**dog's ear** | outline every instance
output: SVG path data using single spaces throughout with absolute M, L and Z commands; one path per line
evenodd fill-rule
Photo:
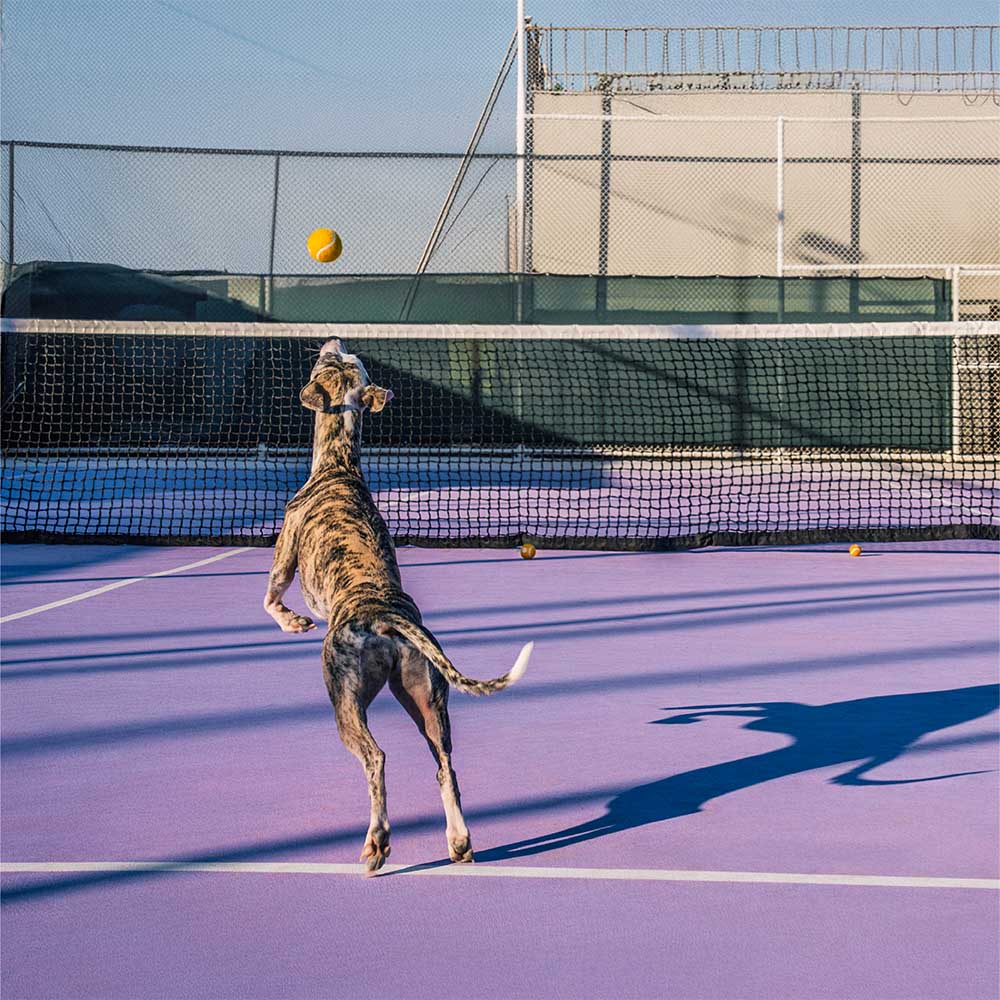
M 300 392 L 300 401 L 304 407 L 320 412 L 324 412 L 330 400 L 329 394 L 317 380 L 313 380 L 306 385 Z
M 393 395 L 392 391 L 375 385 L 369 385 L 364 390 L 362 394 L 362 401 L 365 406 L 373 412 L 379 412 L 393 399 Z

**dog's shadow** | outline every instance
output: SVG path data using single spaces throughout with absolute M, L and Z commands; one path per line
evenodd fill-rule
M 882 696 L 815 706 L 792 702 L 691 706 L 663 710 L 685 712 L 654 721 L 658 725 L 694 724 L 711 715 L 749 716 L 748 729 L 783 734 L 792 738 L 790 746 L 685 772 L 626 790 L 609 802 L 603 815 L 573 826 L 476 853 L 479 861 L 496 861 L 529 856 L 697 812 L 712 799 L 771 780 L 816 769 L 855 764 L 829 781 L 839 785 L 870 786 L 906 784 L 980 773 L 975 771 L 904 779 L 873 779 L 863 775 L 900 757 L 923 735 L 976 719 L 996 709 L 1000 703 L 1000 686 L 987 685 L 940 691 Z

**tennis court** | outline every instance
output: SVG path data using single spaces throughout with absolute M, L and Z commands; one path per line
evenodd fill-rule
M 502 673 L 523 640 L 538 642 L 528 674 L 516 687 L 491 699 L 451 698 L 456 764 L 477 859 L 474 867 L 448 864 L 433 762 L 408 717 L 386 693 L 371 709 L 372 729 L 385 751 L 394 854 L 382 877 L 364 880 L 356 860 L 365 832 L 367 794 L 360 767 L 339 743 L 318 667 L 321 636 L 283 636 L 259 609 L 271 553 L 267 549 L 5 545 L 3 754 L 5 991 L 17 996 L 465 996 L 988 997 L 995 993 L 996 860 L 997 544 L 988 540 L 867 544 L 862 558 L 850 559 L 841 544 L 654 553 L 542 552 L 530 563 L 505 550 L 400 548 L 405 583 L 455 663 L 477 677 Z
M 54 5 L 2 0 L 4 121 L 0 143 L 0 625 L 3 631 L 0 713 L 0 991 L 6 1000 L 985 1000 L 1000 996 L 1000 764 L 1000 28 L 975 0 L 958 0 L 951 24 L 912 24 L 922 5 L 840 4 L 751 0 L 666 11 L 643 0 L 450 3 L 424 18 L 415 5 L 179 3 Z M 451 749 L 432 662 L 455 685 L 497 677 L 493 698 L 450 692 Z M 303 576 L 284 591 L 291 552 Z M 382 668 L 389 683 L 364 707 Z
M 150 996 L 827 997 L 992 996 L 998 984 L 991 940 L 996 921 L 998 497 L 988 382 L 995 370 L 996 324 L 678 328 L 361 328 L 353 340 L 379 380 L 399 388 L 390 409 L 366 419 L 365 475 L 397 541 L 405 585 L 455 664 L 479 678 L 503 674 L 524 641 L 538 644 L 526 678 L 492 699 L 451 698 L 456 766 L 477 858 L 473 866 L 449 863 L 433 763 L 408 715 L 383 691 L 369 717 L 386 758 L 393 862 L 374 881 L 362 878 L 367 794 L 361 768 L 341 745 L 320 674 L 321 633 L 283 635 L 260 607 L 284 502 L 309 475 L 311 426 L 296 401 L 318 344 L 344 327 L 5 321 L 8 430 L 3 499 L 11 543 L 4 547 L 3 789 L 6 980 L 16 995 Z M 531 562 L 517 555 L 526 540 L 541 550 Z

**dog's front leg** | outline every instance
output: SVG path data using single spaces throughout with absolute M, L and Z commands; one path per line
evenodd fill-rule
M 294 541 L 294 536 L 287 524 L 282 530 L 276 543 L 274 557 L 263 607 L 284 632 L 301 633 L 315 629 L 315 623 L 309 618 L 298 614 L 287 607 L 281 600 L 294 578 L 297 566 L 297 547 Z

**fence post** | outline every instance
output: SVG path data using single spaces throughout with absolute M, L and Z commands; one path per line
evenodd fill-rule
M 851 192 L 850 251 L 852 263 L 861 263 L 861 144 L 861 96 L 859 85 L 854 83 L 851 96 Z M 859 320 L 860 300 L 859 272 L 853 271 L 850 276 L 849 289 L 849 311 L 852 322 Z
M 523 301 L 524 291 L 522 284 L 526 266 L 526 147 L 526 130 L 527 126 L 526 107 L 527 88 L 526 71 L 526 41 L 525 0 L 517 0 L 516 11 L 515 58 L 516 65 L 515 108 L 515 240 L 516 265 L 515 308 L 515 322 L 522 322 L 524 308 Z
M 962 411 L 961 384 L 962 338 L 954 333 L 950 338 L 951 356 L 951 408 L 952 412 L 951 429 L 951 458 L 958 459 L 962 453 Z M 953 316 L 957 316 L 957 311 L 953 307 Z M 952 273 L 957 274 L 958 269 L 954 268 Z M 953 302 L 955 301 L 953 289 Z
M 778 322 L 784 322 L 784 269 L 783 264 L 784 254 L 785 218 L 784 191 L 784 116 L 779 116 L 776 120 L 776 184 L 777 220 L 776 245 L 777 303 L 777 316 Z
M 598 255 L 598 273 L 596 287 L 596 312 L 599 319 L 605 319 L 607 311 L 607 284 L 610 230 L 611 161 L 612 151 L 612 100 L 610 90 L 602 95 L 602 121 L 600 163 Z
M 263 311 L 270 314 L 273 307 L 273 285 L 277 214 L 281 154 L 276 154 L 274 160 L 274 175 L 271 224 L 268 269 L 268 273 L 264 293 Z
M 8 190 L 7 194 L 8 202 L 8 264 L 12 269 L 15 263 L 14 252 L 14 194 L 15 190 L 14 183 L 14 151 L 15 143 L 11 140 L 8 150 Z

